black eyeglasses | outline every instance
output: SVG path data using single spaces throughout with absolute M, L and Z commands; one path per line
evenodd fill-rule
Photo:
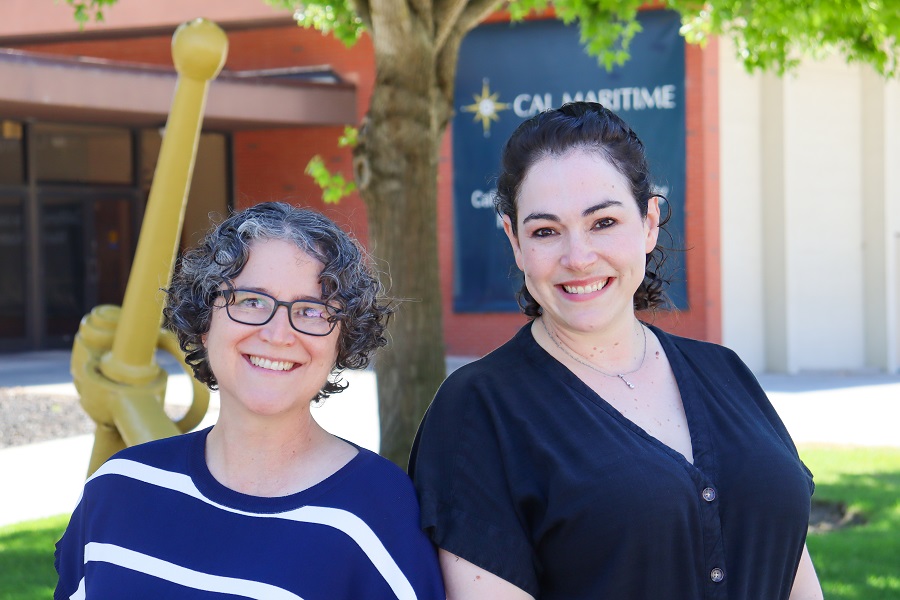
M 298 300 L 290 302 L 282 301 L 262 292 L 242 289 L 225 289 L 218 292 L 225 300 L 225 306 L 228 316 L 234 321 L 242 324 L 260 326 L 269 322 L 274 316 L 279 306 L 286 306 L 291 327 L 298 332 L 314 336 L 327 336 L 333 331 L 339 321 L 340 309 L 321 302 L 309 300 Z

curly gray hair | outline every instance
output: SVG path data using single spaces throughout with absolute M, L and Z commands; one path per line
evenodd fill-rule
M 230 287 L 248 261 L 251 242 L 255 240 L 282 240 L 290 242 L 325 265 L 320 276 L 323 301 L 341 306 L 338 350 L 335 371 L 366 368 L 373 351 L 387 344 L 384 331 L 394 307 L 382 295 L 383 289 L 366 255 L 359 245 L 331 220 L 312 210 L 298 208 L 282 202 L 265 202 L 235 213 L 209 232 L 199 246 L 187 252 L 181 259 L 168 292 L 164 312 L 165 326 L 174 331 L 196 378 L 213 389 L 217 388 L 217 380 L 211 369 L 202 339 L 209 330 L 215 301 L 223 286 Z M 313 401 L 321 400 L 346 388 L 346 383 L 329 379 Z

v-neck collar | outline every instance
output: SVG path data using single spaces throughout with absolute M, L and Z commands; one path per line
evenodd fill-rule
M 629 419 L 585 383 L 575 374 L 538 344 L 531 332 L 532 322 L 522 328 L 518 334 L 524 347 L 526 354 L 537 367 L 548 371 L 549 375 L 558 380 L 601 409 L 627 430 L 646 440 L 649 444 L 692 471 L 700 471 L 710 476 L 716 471 L 715 453 L 710 443 L 708 420 L 704 405 L 706 392 L 670 336 L 655 326 L 645 324 L 659 340 L 668 360 L 680 393 L 692 445 L 693 464 L 679 452 L 648 433 L 641 427 Z

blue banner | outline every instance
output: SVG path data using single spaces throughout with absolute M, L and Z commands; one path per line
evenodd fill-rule
M 454 309 L 458 312 L 516 311 L 515 293 L 523 281 L 492 203 L 502 146 L 520 123 L 543 110 L 578 100 L 601 102 L 629 123 L 645 144 L 655 186 L 671 204 L 672 216 L 667 228 L 672 235 L 671 245 L 683 247 L 686 164 L 684 41 L 679 34 L 680 19 L 673 11 L 641 11 L 639 21 L 644 30 L 635 36 L 630 47 L 631 60 L 609 72 L 581 47 L 578 26 L 567 26 L 556 19 L 483 25 L 470 32 L 461 45 L 454 100 L 457 113 L 452 123 L 453 147 L 455 240 Z M 666 266 L 673 279 L 669 294 L 677 308 L 687 307 L 685 275 L 681 252 L 670 252 Z M 668 246 L 670 241 L 662 235 L 661 242 Z

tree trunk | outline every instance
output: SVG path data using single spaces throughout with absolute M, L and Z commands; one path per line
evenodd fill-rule
M 403 32 L 379 30 L 378 23 L 372 22 L 377 76 L 368 116 L 361 130 L 359 144 L 355 151 L 356 178 L 367 206 L 370 231 L 370 250 L 382 273 L 382 278 L 389 295 L 399 300 L 398 309 L 389 328 L 389 344 L 375 359 L 378 387 L 382 454 L 405 469 L 414 435 L 424 412 L 445 375 L 445 351 L 443 339 L 437 241 L 437 165 L 440 136 L 436 108 L 440 98 L 436 88 L 433 42 L 426 30 L 416 30 L 415 25 L 397 25 L 395 20 L 389 28 L 403 27 Z

